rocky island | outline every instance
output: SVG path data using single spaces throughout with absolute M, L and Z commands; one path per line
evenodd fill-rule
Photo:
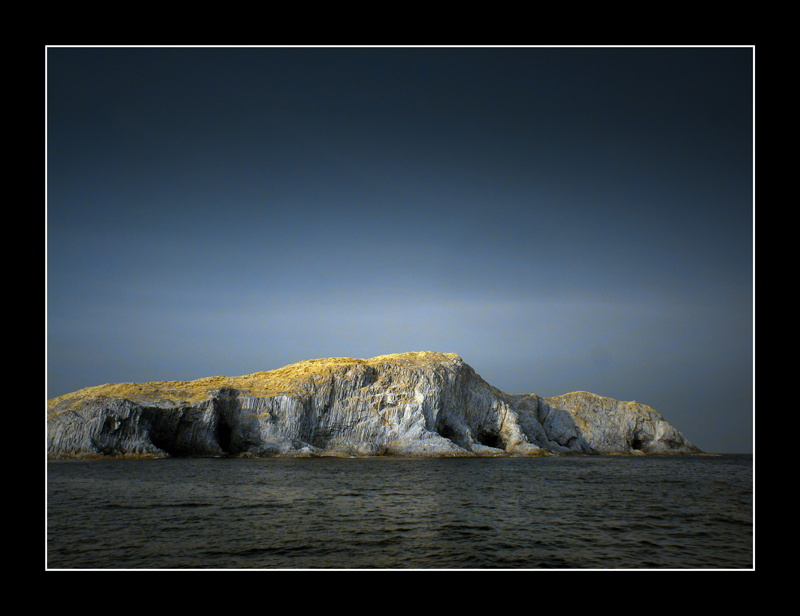
M 286 456 L 342 455 L 467 456 L 580 454 L 665 454 L 702 453 L 653 409 L 637 402 L 622 402 L 583 391 L 545 399 L 533 394 L 507 394 L 488 384 L 455 353 L 422 352 L 387 355 L 367 359 L 335 358 L 304 361 L 275 370 L 236 377 L 212 377 L 191 381 L 110 384 L 91 387 L 47 401 L 47 448 L 49 457 Z

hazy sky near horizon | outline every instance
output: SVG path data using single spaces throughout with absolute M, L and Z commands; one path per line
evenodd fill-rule
M 457 353 L 490 383 L 505 391 L 549 396 L 580 390 L 651 405 L 702 450 L 749 453 L 753 447 L 753 48 L 56 48 L 47 50 L 46 397 L 104 383 L 179 380 L 271 370 L 300 360 L 334 356 L 367 357 L 396 352 L 430 350 Z

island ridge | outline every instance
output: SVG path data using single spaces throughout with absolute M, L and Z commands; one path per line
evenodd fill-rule
M 369 359 L 335 358 L 308 360 L 275 370 L 236 377 L 215 376 L 192 381 L 111 384 L 91 387 L 47 401 L 47 449 L 49 457 L 288 456 L 342 455 L 467 456 L 586 454 L 684 454 L 703 453 L 651 407 L 635 402 L 622 402 L 583 391 L 547 398 L 531 394 L 507 394 L 488 384 L 455 353 L 420 352 L 385 355 Z

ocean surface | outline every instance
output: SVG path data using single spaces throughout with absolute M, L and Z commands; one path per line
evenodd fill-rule
M 754 568 L 754 472 L 752 455 L 716 456 L 569 456 L 526 458 L 212 458 L 140 460 L 68 460 L 47 462 L 46 569 L 701 569 Z

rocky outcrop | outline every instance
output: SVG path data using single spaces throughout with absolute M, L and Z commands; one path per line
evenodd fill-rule
M 411 455 L 459 456 L 478 455 L 539 455 L 569 453 L 702 453 L 653 409 L 636 402 L 621 402 L 586 392 L 576 392 L 552 398 L 542 398 L 534 394 L 509 395 L 491 386 L 456 354 L 424 352 L 381 356 L 370 359 L 336 358 L 305 361 L 272 371 L 237 377 L 212 377 L 195 381 L 105 385 L 89 388 L 48 401 L 47 418 L 48 455 L 53 456 L 130 456 Z

